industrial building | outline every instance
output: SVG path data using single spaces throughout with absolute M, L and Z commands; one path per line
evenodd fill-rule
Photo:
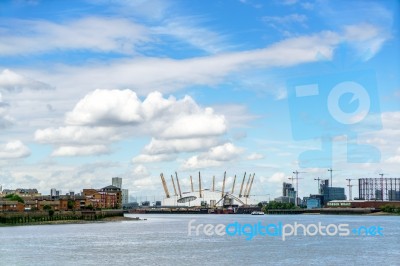
M 400 178 L 383 178 L 383 173 L 381 178 L 361 178 L 358 180 L 359 194 L 359 200 L 371 200 L 394 201 L 400 201 Z

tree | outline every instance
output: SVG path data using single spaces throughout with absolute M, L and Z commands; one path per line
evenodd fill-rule
M 74 201 L 70 200 L 68 200 L 67 207 L 67 208 L 71 210 L 72 209 L 74 209 L 75 205 Z
M 9 194 L 4 197 L 5 198 L 13 201 L 17 201 L 21 203 L 24 203 L 24 201 L 19 195 L 13 194 Z
M 43 206 L 43 210 L 47 210 L 47 211 L 51 210 L 51 206 L 47 204 Z

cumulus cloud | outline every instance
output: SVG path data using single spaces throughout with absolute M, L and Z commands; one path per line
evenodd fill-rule
M 132 160 L 133 163 L 149 163 L 165 161 L 172 161 L 172 160 L 176 159 L 176 155 L 165 154 L 153 155 L 144 154 L 140 154 L 140 155 L 134 157 Z
M 52 154 L 54 156 L 80 156 L 91 155 L 95 154 L 98 155 L 102 154 L 109 153 L 109 149 L 104 145 L 86 145 L 81 147 L 73 146 L 62 146 L 56 149 Z
M 275 173 L 269 178 L 268 179 L 269 182 L 276 183 L 281 183 L 286 181 L 285 175 L 286 174 L 282 172 L 278 172 L 276 173 Z
M 66 114 L 65 126 L 57 128 L 48 128 L 35 131 L 35 139 L 42 143 L 52 144 L 58 147 L 52 155 L 57 156 L 66 156 L 99 154 L 109 152 L 106 146 L 113 142 L 133 135 L 149 134 L 153 137 L 150 143 L 143 150 L 144 156 L 134 157 L 133 162 L 149 162 L 170 158 L 166 156 L 149 156 L 157 155 L 205 150 L 219 143 L 219 137 L 226 133 L 227 128 L 224 116 L 214 113 L 213 109 L 200 107 L 191 97 L 187 96 L 179 100 L 173 97 L 165 98 L 158 92 L 150 93 L 143 101 L 138 98 L 135 92 L 128 90 L 102 90 L 98 89 L 88 94 L 76 104 L 72 111 Z
M 8 69 L 4 69 L 0 74 L 0 89 L 7 91 L 14 92 L 19 92 L 26 89 L 37 90 L 43 90 L 52 89 L 52 87 L 51 86 L 47 84 L 18 74 Z
M 14 159 L 26 157 L 30 155 L 31 153 L 28 147 L 23 144 L 20 140 L 14 140 L 0 145 L 0 159 Z
M 73 125 L 79 125 L 94 126 L 120 124 L 132 124 L 141 122 L 143 119 L 140 107 L 141 103 L 136 94 L 129 90 L 120 91 L 116 90 L 111 91 L 98 89 L 87 95 L 77 103 L 72 112 L 68 113 L 66 117 L 66 124 Z
M 5 102 L 3 102 L 2 95 L 0 92 L 0 129 L 2 129 L 6 128 L 10 126 L 14 123 L 14 119 L 8 114 L 9 104 Z
M 185 152 L 190 152 L 204 150 L 216 145 L 220 142 L 217 138 L 210 137 L 212 138 L 193 138 L 171 139 L 155 139 L 153 138 L 149 144 L 145 146 L 144 151 L 147 154 L 155 155 L 156 154 L 163 154 Z
M 191 157 L 184 162 L 182 166 L 183 169 L 198 169 L 217 166 L 222 165 L 223 162 L 231 161 L 235 159 L 243 152 L 243 148 L 236 147 L 234 144 L 228 142 L 219 146 L 213 147 L 207 152 Z

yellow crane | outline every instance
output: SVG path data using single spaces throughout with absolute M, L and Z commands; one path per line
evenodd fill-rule
M 222 187 L 222 196 L 220 197 L 224 197 L 225 182 L 226 178 L 226 170 L 224 173 L 224 177 Z
M 191 175 L 190 177 L 191 187 L 191 191 L 194 192 L 193 182 L 192 177 Z
M 171 176 L 171 180 L 173 185 L 174 191 L 174 196 L 177 196 L 177 193 L 174 181 L 172 174 Z
M 179 193 L 179 197 L 182 198 L 181 190 L 178 177 L 177 172 L 175 172 L 177 184 Z
M 247 199 L 249 197 L 252 186 L 254 179 L 255 175 L 253 172 L 253 177 L 251 179 L 250 184 L 246 195 Z M 251 175 L 250 176 L 251 178 Z
M 251 178 L 251 173 L 248 178 L 248 180 L 245 188 L 244 195 L 242 196 L 246 197 L 248 193 L 248 190 Z
M 199 197 L 202 198 L 201 185 L 201 179 L 200 170 L 199 172 Z
M 165 179 L 162 172 L 161 174 L 160 174 L 160 175 L 163 187 L 167 198 L 170 198 L 169 192 L 167 187 Z
M 245 171 L 241 186 L 239 194 L 239 198 L 243 197 L 242 196 L 243 188 L 246 177 L 246 173 Z
M 236 180 L 236 176 L 235 174 L 232 187 L 231 194 L 235 193 L 234 192 L 235 184 Z

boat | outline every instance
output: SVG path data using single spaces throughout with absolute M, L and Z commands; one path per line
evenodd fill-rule
M 253 215 L 264 215 L 264 212 L 260 211 L 254 211 L 250 214 Z

